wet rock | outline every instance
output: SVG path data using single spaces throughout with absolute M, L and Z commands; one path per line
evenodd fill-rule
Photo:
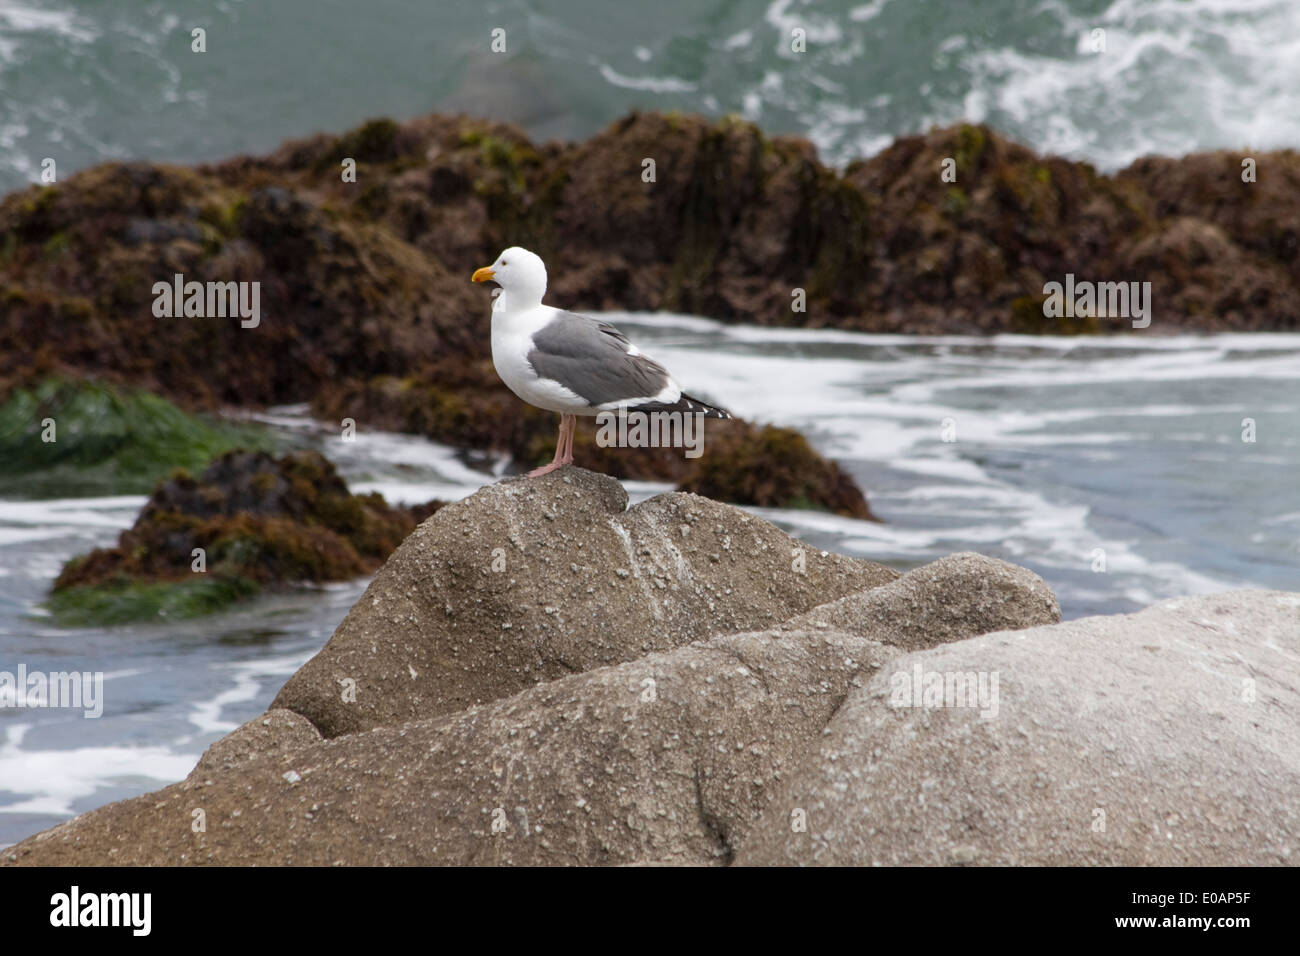
M 140 613 L 155 613 L 152 601 L 161 594 L 153 585 L 175 582 L 212 591 L 200 611 L 243 595 L 262 585 L 343 580 L 372 572 L 416 525 L 415 514 L 390 506 L 377 494 L 353 496 L 329 462 L 316 452 L 292 452 L 277 460 L 265 452 L 232 451 L 217 457 L 197 479 L 181 471 L 158 486 L 132 527 L 122 533 L 116 548 L 99 549 L 69 562 L 54 583 L 53 609 L 67 613 L 112 594 L 146 586 L 140 594 Z M 441 503 L 432 503 L 419 513 L 426 514 Z

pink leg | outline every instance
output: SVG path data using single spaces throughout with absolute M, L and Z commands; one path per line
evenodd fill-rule
M 526 476 L 530 478 L 539 477 L 549 473 L 573 461 L 572 449 L 574 432 L 576 428 L 576 415 L 563 414 L 561 420 L 554 458 L 552 462 L 531 471 Z
M 573 454 L 574 437 L 576 430 L 576 415 L 562 416 L 561 430 L 565 433 L 566 438 L 564 446 L 564 451 L 561 460 L 562 464 L 570 464 L 574 461 Z M 567 432 L 564 430 L 567 423 Z

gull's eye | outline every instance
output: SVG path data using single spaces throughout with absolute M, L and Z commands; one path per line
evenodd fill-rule
M 504 260 L 502 260 L 501 263 L 502 266 L 506 266 L 508 263 Z

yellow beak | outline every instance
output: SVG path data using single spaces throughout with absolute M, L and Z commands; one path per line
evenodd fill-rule
M 492 280 L 494 277 L 494 272 L 492 268 L 488 267 L 484 267 L 476 270 L 472 276 L 472 281 L 477 283 Z

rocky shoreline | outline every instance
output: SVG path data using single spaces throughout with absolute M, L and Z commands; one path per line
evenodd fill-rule
M 618 481 L 569 466 L 543 479 L 501 481 L 432 514 L 395 551 L 321 652 L 288 681 L 268 711 L 212 746 L 185 780 L 151 794 L 102 807 L 6 849 L 0 862 L 13 865 L 832 864 L 1273 865 L 1291 862 L 1300 832 L 1300 741 L 1290 715 L 1300 703 L 1300 595 L 1252 590 L 1168 601 L 1140 613 L 1062 623 L 1051 588 L 1030 571 L 974 554 L 953 555 L 902 575 L 881 565 L 813 550 L 751 514 L 695 495 L 672 492 L 631 507 Z
M 431 115 L 400 124 L 376 119 L 349 133 L 290 142 L 271 154 L 188 168 L 146 163 L 106 164 L 0 200 L 0 398 L 55 376 L 94 377 L 147 389 L 192 410 L 308 402 L 319 417 L 420 434 L 460 448 L 511 454 L 522 468 L 547 460 L 553 449 L 553 417 L 521 405 L 497 380 L 488 353 L 487 299 L 466 277 L 509 243 L 531 246 L 552 264 L 551 302 L 574 309 L 679 310 L 729 321 L 911 333 L 1072 333 L 1132 331 L 1128 319 L 1045 314 L 1046 286 L 1072 275 L 1091 282 L 1151 282 L 1152 325 L 1142 334 L 1227 330 L 1292 330 L 1300 327 L 1299 156 L 1291 151 L 1144 159 L 1109 177 L 1082 163 L 1037 155 L 983 127 L 962 125 L 900 139 L 881 153 L 839 171 L 824 166 L 804 139 L 766 136 L 751 123 L 637 112 L 583 142 L 536 144 L 512 127 L 459 116 Z M 638 449 L 596 457 L 589 433 L 579 432 L 579 460 L 624 477 L 659 479 L 747 504 L 781 506 L 796 498 L 839 513 L 866 517 L 866 501 L 830 463 L 815 487 L 764 495 L 804 469 L 808 451 L 742 422 L 716 433 L 768 463 L 778 479 L 746 490 L 739 474 L 702 476 L 679 457 Z M 264 323 L 248 329 L 238 319 L 159 318 L 152 312 L 154 284 L 179 277 L 198 282 L 258 282 Z M 343 181 L 344 160 L 356 161 L 356 181 Z
M 377 191 L 402 188 L 414 158 L 392 152 L 395 144 L 441 122 L 466 162 L 464 190 L 432 188 L 423 197 L 443 215 L 501 216 L 499 224 L 513 221 L 484 190 L 498 173 L 500 142 L 484 123 L 436 118 L 402 127 L 379 120 L 343 137 L 288 144 L 272 157 L 190 169 L 143 163 L 103 165 L 77 174 L 64 183 L 14 193 L 0 202 L 0 401 L 19 392 L 48 390 L 50 381 L 88 381 L 145 390 L 192 412 L 307 402 L 317 417 L 366 429 L 408 431 L 474 453 L 509 455 L 521 471 L 550 459 L 554 449 L 554 416 L 522 404 L 497 378 L 489 354 L 489 301 L 451 254 L 456 241 L 441 227 L 420 239 L 372 207 Z M 621 477 L 660 480 L 755 506 L 819 508 L 851 517 L 872 518 L 865 496 L 849 477 L 790 430 L 736 420 L 710 428 L 710 445 L 724 451 L 708 461 L 687 460 L 675 449 L 598 448 L 586 423 L 575 442 L 579 459 Z M 188 284 L 257 283 L 258 317 L 158 314 L 154 289 Z M 361 163 L 358 182 L 342 183 L 332 156 L 339 151 Z M 486 231 L 464 250 L 463 261 L 487 261 L 495 239 Z M 448 170 L 427 167 L 438 181 Z

